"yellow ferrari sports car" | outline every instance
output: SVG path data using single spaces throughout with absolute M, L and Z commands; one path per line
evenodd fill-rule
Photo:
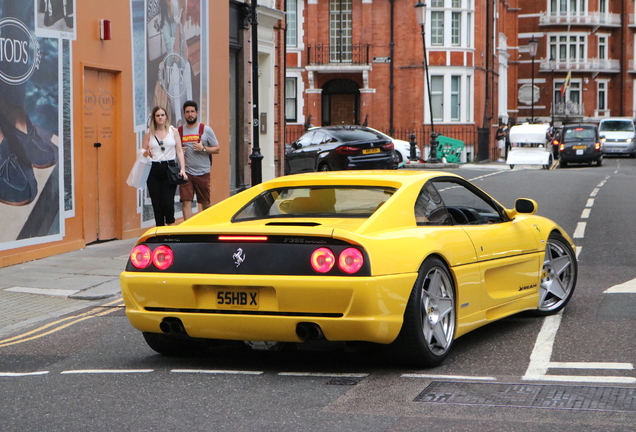
M 154 351 L 171 356 L 203 350 L 220 341 L 243 341 L 254 347 L 288 344 L 325 345 L 327 341 L 342 344 L 374 343 L 387 345 L 398 363 L 422 367 L 438 366 L 448 354 L 455 339 L 480 326 L 526 310 L 541 316 L 555 314 L 566 306 L 574 291 L 578 274 L 574 244 L 563 229 L 553 221 L 536 215 L 537 202 L 522 198 L 516 200 L 514 209 L 508 209 L 461 176 L 443 172 L 406 170 L 402 171 L 337 171 L 283 176 L 250 188 L 175 226 L 153 228 L 144 234 L 133 249 L 120 281 L 128 319 Z

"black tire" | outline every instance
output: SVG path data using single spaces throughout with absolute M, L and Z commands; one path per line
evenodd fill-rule
M 514 169 L 514 164 L 510 164 L 510 169 Z
M 168 356 L 191 356 L 203 353 L 207 348 L 206 340 L 193 338 L 183 335 L 173 335 L 158 333 L 143 332 L 143 337 L 150 348 L 160 354 Z
M 331 171 L 331 170 L 328 164 L 327 163 L 323 163 L 318 167 L 318 171 L 322 172 Z
M 421 367 L 434 367 L 440 365 L 446 358 L 452 346 L 455 334 L 456 320 L 455 290 L 451 276 L 444 262 L 436 257 L 429 257 L 423 263 L 407 304 L 401 331 L 390 347 L 392 355 L 398 363 L 410 366 Z
M 560 164 L 559 164 L 561 168 L 566 168 L 568 165 L 568 163 L 564 161 L 560 161 Z
M 600 166 L 598 167 L 602 166 L 603 161 L 603 157 L 602 157 L 598 159 L 597 162 L 597 166 Z
M 570 245 L 560 233 L 554 231 L 549 237 L 546 247 L 542 274 L 544 275 L 540 284 L 540 294 L 538 308 L 535 312 L 535 315 L 543 316 L 554 315 L 564 308 L 572 297 L 576 284 L 578 272 L 578 268 L 576 256 L 574 251 Z
M 397 161 L 398 166 L 400 164 L 404 161 L 404 159 L 402 155 L 399 151 L 396 151 Z

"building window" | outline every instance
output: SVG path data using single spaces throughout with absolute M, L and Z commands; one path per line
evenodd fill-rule
M 599 12 L 605 14 L 603 13 L 607 13 L 607 1 L 605 0 L 600 0 L 599 3 Z
M 352 58 L 352 0 L 330 0 L 330 62 L 351 62 Z
M 431 45 L 437 46 L 444 45 L 444 12 L 433 11 L 431 14 Z
M 586 36 L 560 35 L 558 36 L 550 36 L 550 57 L 557 59 L 560 62 L 586 62 Z
M 577 16 L 584 16 L 586 13 L 586 0 L 550 0 L 550 14 L 554 16 L 556 15 Z
M 461 18 L 462 14 L 459 12 L 452 12 L 451 29 L 451 46 L 459 46 L 461 42 Z
M 607 109 L 607 101 L 606 82 L 598 82 L 598 92 L 597 96 L 598 102 L 598 109 L 599 111 L 603 111 Z
M 450 109 L 451 110 L 450 117 L 451 121 L 460 121 L 460 116 L 461 94 L 460 92 L 461 88 L 461 76 L 451 76 L 451 85 L 450 100 L 451 104 Z
M 448 1 L 439 0 L 431 2 L 430 21 L 430 46 L 466 47 L 470 47 L 472 43 L 472 14 L 470 10 L 471 2 L 464 0 L 456 0 Z
M 287 0 L 286 22 L 287 32 L 287 38 L 286 43 L 287 47 L 298 47 L 298 36 L 297 13 L 297 0 Z
M 606 60 L 607 58 L 607 38 L 604 36 L 600 36 L 598 40 L 598 56 L 600 60 Z
M 285 84 L 285 116 L 287 122 L 297 122 L 297 78 L 293 77 L 287 77 Z
M 430 76 L 431 81 L 430 84 L 432 111 L 432 116 L 434 121 L 443 121 L 443 112 L 444 90 L 444 76 Z

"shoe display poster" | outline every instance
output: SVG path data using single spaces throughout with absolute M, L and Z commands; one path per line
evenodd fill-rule
M 140 135 L 138 146 L 141 142 L 141 137 L 147 128 L 149 116 L 154 106 L 162 106 L 168 115 L 171 124 L 177 127 L 183 124 L 183 103 L 187 100 L 193 100 L 198 103 L 200 116 L 204 119 L 208 104 L 203 89 L 209 84 L 201 77 L 207 77 L 207 19 L 207 9 L 208 1 L 196 0 L 131 0 L 133 44 L 133 62 L 135 113 L 135 131 Z M 141 208 L 142 223 L 152 224 L 154 220 L 150 199 L 146 195 Z M 180 205 L 176 197 L 176 206 Z
M 60 61 L 61 38 L 38 37 L 35 30 L 36 15 L 40 5 L 39 1 L 0 0 L 0 96 L 0 218 L 3 228 L 0 232 L 0 250 L 62 239 L 61 225 L 63 201 L 61 190 L 61 130 L 60 105 L 62 85 Z M 68 5 L 72 0 L 49 1 L 43 3 Z
M 154 106 L 162 106 L 166 111 L 172 124 L 176 127 L 183 123 L 183 103 L 188 100 L 196 100 L 202 109 L 200 73 L 202 44 L 201 31 L 201 0 L 146 0 L 146 38 L 146 88 L 149 114 Z
M 38 37 L 49 37 L 76 40 L 76 35 L 74 22 L 75 12 L 75 0 L 32 0 L 36 2 L 35 29 L 35 35 Z

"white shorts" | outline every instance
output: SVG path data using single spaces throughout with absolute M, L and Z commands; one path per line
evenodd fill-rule
M 498 140 L 497 143 L 498 144 L 498 148 L 502 150 L 505 149 L 505 140 Z

